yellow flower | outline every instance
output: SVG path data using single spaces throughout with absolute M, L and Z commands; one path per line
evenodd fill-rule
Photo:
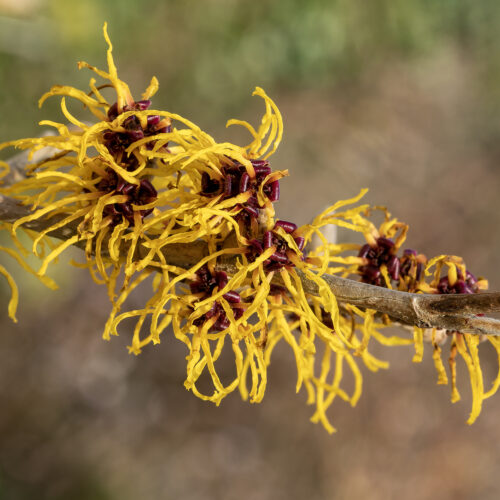
M 489 391 L 485 391 L 478 347 L 482 340 L 487 340 L 494 348 L 500 361 L 500 343 L 497 337 L 489 336 L 487 338 L 455 331 L 445 332 L 445 336 L 440 339 L 435 328 L 431 330 L 430 341 L 433 347 L 433 357 L 438 375 L 438 384 L 448 385 L 448 377 L 441 357 L 441 344 L 446 340 L 446 336 L 450 337 L 450 349 L 449 364 L 451 379 L 451 399 L 453 403 L 460 400 L 456 382 L 456 360 L 457 352 L 462 357 L 468 369 L 472 395 L 472 409 L 467 423 L 472 424 L 480 414 L 482 406 L 482 401 L 495 393 L 500 385 L 500 369 Z M 467 270 L 462 258 L 457 256 L 441 255 L 427 261 L 424 271 L 426 277 L 432 277 L 431 283 L 420 282 L 419 290 L 429 293 L 447 294 L 454 293 L 475 293 L 488 288 L 487 280 L 477 278 Z M 415 337 L 419 352 L 423 354 L 423 343 L 425 332 L 415 327 Z M 448 271 L 442 276 L 443 270 Z
M 367 207 L 359 207 L 356 216 L 357 230 L 363 233 L 367 241 L 364 246 L 330 244 L 326 242 L 314 252 L 329 263 L 325 270 L 330 273 L 340 272 L 343 276 L 360 275 L 362 281 L 375 285 L 390 288 L 394 285 L 401 291 L 416 293 L 446 294 L 455 293 L 467 294 L 487 290 L 488 282 L 483 278 L 478 279 L 467 270 L 462 258 L 457 256 L 441 255 L 429 260 L 423 255 L 411 249 L 405 249 L 399 258 L 397 254 L 405 242 L 408 226 L 391 217 L 387 210 L 382 209 L 385 214 L 385 219 L 378 229 L 370 222 L 364 219 L 373 210 Z M 415 348 L 414 362 L 421 362 L 424 351 L 424 341 L 430 342 L 433 347 L 433 358 L 438 375 L 438 384 L 448 384 L 448 377 L 441 356 L 443 343 L 450 337 L 450 352 L 449 363 L 451 379 L 451 401 L 455 402 L 461 399 L 456 384 L 456 359 L 457 353 L 462 357 L 468 369 L 472 392 L 472 408 L 468 423 L 472 424 L 480 414 L 483 400 L 495 394 L 500 384 L 500 369 L 489 390 L 485 391 L 478 347 L 482 340 L 491 343 L 500 361 L 500 343 L 496 337 L 490 336 L 483 338 L 475 335 L 453 331 L 439 331 L 435 328 L 426 329 L 414 327 L 413 341 Z M 372 327 L 364 328 L 365 335 L 362 343 L 363 347 L 367 346 L 370 338 L 382 340 Z M 362 315 L 371 322 L 375 317 L 375 311 L 356 311 L 353 324 L 357 324 Z M 393 336 L 389 341 L 381 341 L 387 345 L 406 344 L 407 340 Z M 381 317 L 383 324 L 389 326 L 393 323 L 389 317 Z M 344 256 L 342 252 L 357 250 L 357 256 Z M 351 311 L 353 306 L 346 306 L 346 310 Z M 346 216 L 337 212 L 336 216 Z M 353 220 L 352 214 L 347 214 Z
M 457 287 L 469 275 L 457 258 L 426 259 L 409 250 L 397 256 L 409 228 L 382 209 L 385 219 L 378 228 L 367 218 L 373 210 L 367 205 L 353 206 L 365 195 L 366 189 L 347 201 L 339 201 L 302 227 L 275 217 L 274 203 L 279 199 L 280 181 L 289 172 L 272 169 L 269 160 L 283 137 L 283 120 L 276 105 L 259 86 L 254 93 L 264 101 L 265 112 L 258 128 L 242 120 L 231 120 L 226 124 L 243 126 L 252 138 L 246 147 L 218 141 L 188 120 L 174 113 L 151 108 L 151 98 L 159 88 L 155 77 L 137 102 L 126 84 L 118 78 L 106 25 L 103 33 L 108 44 L 106 72 L 81 61 L 78 67 L 92 70 L 104 83 L 91 78 L 89 93 L 67 86 L 55 86 L 40 99 L 40 106 L 48 97 L 61 96 L 61 110 L 70 125 L 46 121 L 40 123 L 55 128 L 54 136 L 17 140 L 0 145 L 0 149 L 12 146 L 34 153 L 49 146 L 58 150 L 52 157 L 26 165 L 25 178 L 0 188 L 0 192 L 31 207 L 32 213 L 12 223 L 2 223 L 0 229 L 8 230 L 18 251 L 0 247 L 51 288 L 56 285 L 45 275 L 51 263 L 72 244 L 85 249 L 85 262 L 77 265 L 88 269 L 96 283 L 106 285 L 112 308 L 102 336 L 106 339 L 118 334 L 122 321 L 136 322 L 129 351 L 138 355 L 147 344 L 158 344 L 168 326 L 188 350 L 185 387 L 197 396 L 218 404 L 228 394 L 238 389 L 244 399 L 259 403 L 264 397 L 273 350 L 281 340 L 291 346 L 297 369 L 297 392 L 304 386 L 315 411 L 311 421 L 322 423 L 329 433 L 335 430 L 325 412 L 337 397 L 355 406 L 362 392 L 361 363 L 374 372 L 389 365 L 370 353 L 371 342 L 389 346 L 416 344 L 416 360 L 422 357 L 424 332 L 417 328 L 413 339 L 385 334 L 384 330 L 393 323 L 389 317 L 348 304 L 339 306 L 325 275 L 329 274 L 354 275 L 366 283 L 408 291 L 439 291 L 441 267 L 448 266 L 448 286 Z M 459 352 L 468 366 L 474 394 L 472 421 L 480 411 L 482 399 L 494 393 L 500 384 L 500 374 L 489 392 L 484 392 L 477 351 L 478 337 L 453 333 L 452 353 Z M 322 231 L 332 224 L 363 234 L 367 243 L 362 245 L 330 243 Z M 153 288 L 150 299 L 139 309 L 127 310 L 128 297 L 146 282 Z M 66 98 L 76 99 L 98 120 L 94 123 L 81 122 L 67 110 Z M 218 373 L 218 362 L 225 348 L 232 351 L 235 362 L 233 376 Z M 19 292 L 9 272 L 1 265 L 0 270 L 13 291 L 8 314 L 14 319 Z M 439 348 L 433 333 L 434 357 L 442 383 L 445 379 Z M 32 270 L 22 258 L 30 252 L 41 259 L 39 270 Z M 212 380 L 212 389 L 204 394 L 197 384 L 204 373 Z M 351 372 L 355 383 L 351 393 L 344 387 L 344 370 Z M 32 241 L 31 249 L 24 248 L 17 233 L 25 232 Z M 44 221 L 46 227 L 38 233 L 24 225 Z M 427 285 L 424 279 L 431 266 L 436 266 L 434 281 Z M 117 96 L 109 102 L 101 91 L 111 87 Z M 456 400 L 455 367 L 452 363 L 453 396 Z M 1 163 L 0 177 L 6 177 L 8 165 Z M 311 290 L 303 285 L 303 276 L 317 288 Z M 500 343 L 491 341 L 500 356 Z M 313 236 L 322 243 L 314 249 Z M 56 244 L 54 234 L 65 238 Z

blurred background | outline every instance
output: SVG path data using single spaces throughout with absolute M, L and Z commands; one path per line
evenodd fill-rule
M 411 225 L 408 245 L 430 256 L 446 252 L 461 255 L 474 273 L 488 277 L 492 290 L 500 290 L 500 167 L 500 3 L 496 0 L 273 0 L 138 1 L 129 0 L 0 0 L 0 141 L 40 134 L 39 119 L 61 120 L 57 100 L 48 101 L 41 112 L 35 103 L 53 84 L 66 84 L 86 89 L 90 73 L 76 69 L 78 59 L 105 68 L 105 46 L 101 27 L 107 19 L 120 75 L 138 97 L 154 74 L 162 84 L 153 105 L 187 116 L 219 140 L 248 140 L 236 131 L 223 128 L 228 117 L 258 121 L 263 110 L 261 101 L 250 96 L 256 84 L 265 88 L 281 109 L 285 125 L 284 142 L 272 160 L 273 168 L 290 170 L 290 178 L 283 180 L 278 214 L 302 224 L 328 205 L 369 186 L 368 202 L 388 205 L 395 216 Z M 411 364 L 412 349 L 403 347 L 377 352 L 392 363 L 387 373 L 366 374 L 362 399 L 355 409 L 340 402 L 329 412 L 339 432 L 332 436 L 307 420 L 312 414 L 303 392 L 295 396 L 295 365 L 288 349 L 278 349 L 272 363 L 267 394 L 262 405 L 249 405 L 234 394 L 217 407 L 200 401 L 182 387 L 186 353 L 182 345 L 168 337 L 136 358 L 127 354 L 127 335 L 105 342 L 99 338 L 108 312 L 106 295 L 82 272 L 61 266 L 53 271 L 61 289 L 48 292 L 20 271 L 17 275 L 22 293 L 16 326 L 3 314 L 0 325 L 0 499 L 251 499 L 498 499 L 500 394 L 485 402 L 481 418 L 471 427 L 465 424 L 470 408 L 469 385 L 463 364 L 459 365 L 462 402 L 450 404 L 448 387 L 437 386 L 429 347 L 423 364 Z M 496 358 L 485 346 L 484 369 L 489 381 L 496 372 Z M 1 280 L 0 307 L 6 312 L 7 288 Z

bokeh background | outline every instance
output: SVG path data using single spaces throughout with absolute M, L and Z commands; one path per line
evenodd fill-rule
M 303 224 L 331 202 L 355 195 L 361 187 L 370 187 L 368 202 L 388 205 L 393 213 L 411 225 L 409 244 L 430 256 L 442 253 L 462 254 L 472 272 L 489 277 L 492 289 L 500 290 L 500 2 L 496 0 L 252 0 L 157 1 L 150 0 L 0 0 L 0 141 L 41 133 L 36 123 L 43 118 L 59 119 L 57 100 L 49 101 L 41 112 L 35 105 L 39 96 L 55 83 L 85 88 L 90 74 L 76 70 L 76 61 L 85 60 L 102 68 L 106 63 L 102 26 L 107 19 L 121 76 L 138 95 L 155 74 L 162 84 L 154 105 L 185 115 L 219 139 L 247 140 L 223 125 L 231 116 L 257 121 L 263 104 L 250 96 L 255 85 L 263 86 L 279 105 L 285 121 L 285 138 L 272 166 L 290 170 L 291 177 L 283 181 L 279 215 Z M 295 369 L 290 351 L 279 349 L 270 369 L 270 384 L 263 404 L 251 405 L 232 394 L 217 408 L 194 397 L 183 388 L 185 348 L 168 337 L 136 358 L 127 354 L 127 335 L 107 343 L 99 338 L 108 310 L 105 294 L 84 273 L 62 265 L 53 272 L 61 286 L 57 292 L 46 291 L 22 273 L 19 323 L 13 326 L 4 313 L 0 321 L 0 499 L 186 499 L 457 499 L 498 499 L 500 457 L 500 395 L 485 402 L 483 413 L 471 428 L 465 424 L 471 404 L 464 365 L 459 365 L 462 402 L 450 404 L 448 388 L 437 386 L 429 348 L 423 364 L 411 364 L 411 348 L 394 348 L 380 354 L 392 363 L 387 373 L 366 374 L 363 395 L 356 409 L 339 402 L 330 413 L 339 432 L 331 437 L 320 427 L 310 423 L 304 393 L 294 395 Z M 496 370 L 496 357 L 485 352 L 485 371 L 490 380 Z M 0 304 L 5 312 L 8 292 L 1 282 Z

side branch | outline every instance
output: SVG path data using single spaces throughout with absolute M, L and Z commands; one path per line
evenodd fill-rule
M 500 310 L 500 292 L 495 292 L 476 294 L 440 295 L 426 294 L 414 294 L 375 286 L 331 275 L 323 275 L 323 279 L 327 282 L 338 301 L 352 304 L 361 307 L 372 309 L 384 313 L 405 324 L 428 328 L 432 327 L 466 333 L 474 333 L 494 335 L 500 335 L 500 321 L 493 318 L 475 316 L 479 314 L 483 314 Z M 317 295 L 317 285 L 301 275 L 305 291 Z
M 447 295 L 413 294 L 375 286 L 332 275 L 322 275 L 324 279 L 340 303 L 347 303 L 363 308 L 373 309 L 404 324 L 428 328 L 432 327 L 467 333 L 494 335 L 500 335 L 500 321 L 490 317 L 476 316 L 500 310 L 500 292 L 473 294 Z M 169 264 L 188 269 L 208 254 L 207 246 L 202 241 L 189 244 L 177 244 L 168 246 L 163 252 L 166 260 Z M 11 223 L 31 213 L 30 208 L 11 198 L 0 195 L 0 221 Z M 48 219 L 40 219 L 26 223 L 23 227 L 37 231 L 41 231 L 56 223 L 55 217 Z M 70 227 L 66 226 L 48 234 L 62 240 L 68 239 L 77 233 L 77 222 Z M 305 291 L 318 296 L 317 284 L 306 278 L 302 272 L 298 271 Z M 235 273 L 236 265 L 230 261 L 219 264 L 219 268 L 229 273 Z M 279 282 L 279 277 L 274 278 Z

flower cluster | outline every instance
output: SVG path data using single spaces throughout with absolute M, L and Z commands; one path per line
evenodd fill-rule
M 293 236 L 297 229 L 297 225 L 291 222 L 281 220 L 277 220 L 272 230 L 265 231 L 260 239 L 256 238 L 250 239 L 247 251 L 248 260 L 252 262 L 266 251 L 273 247 L 274 251 L 264 263 L 264 268 L 266 272 L 277 271 L 285 267 L 294 268 L 293 260 L 300 257 L 299 255 L 303 249 L 305 240 L 302 236 Z M 294 244 L 290 245 L 289 241 L 277 231 L 280 227 L 285 234 L 292 236 Z
M 225 288 L 228 282 L 227 272 L 211 270 L 206 264 L 196 272 L 196 278 L 190 282 L 190 290 L 192 294 L 197 295 L 200 300 L 210 298 L 215 288 L 221 289 Z M 211 331 L 222 331 L 227 329 L 230 325 L 230 321 L 219 301 L 214 301 L 208 311 L 194 321 L 198 327 L 209 321 L 211 322 Z M 233 316 L 237 320 L 243 315 L 244 309 L 240 294 L 235 291 L 229 291 L 221 297 L 226 300 L 232 311 Z
M 383 265 L 392 280 L 399 280 L 400 261 L 395 253 L 395 245 L 392 240 L 381 236 L 376 239 L 374 245 L 367 243 L 359 250 L 358 257 L 366 260 L 366 264 L 361 265 L 358 269 L 363 282 L 379 286 L 383 286 L 384 276 L 382 275 Z
M 387 215 L 378 230 L 369 220 L 370 206 L 356 204 L 367 190 L 348 200 L 335 203 L 304 227 L 275 217 L 275 203 L 279 200 L 280 181 L 289 172 L 272 169 L 269 159 L 281 142 L 283 126 L 279 109 L 260 87 L 253 92 L 265 103 L 265 112 L 258 128 L 238 119 L 227 124 L 243 126 L 253 138 L 246 147 L 217 141 L 192 122 L 172 112 L 152 109 L 152 98 L 159 86 L 155 77 L 137 102 L 126 84 L 118 78 L 105 25 L 108 71 L 81 62 L 79 68 L 88 68 L 106 83 L 98 86 L 92 77 L 89 93 L 67 86 L 54 86 L 39 102 L 53 96 L 61 96 L 61 110 L 71 125 L 47 121 L 41 124 L 55 128 L 55 135 L 13 141 L 0 145 L 0 149 L 12 146 L 34 152 L 51 145 L 58 153 L 26 166 L 24 179 L 0 187 L 0 192 L 31 207 L 31 213 L 13 223 L 3 223 L 20 253 L 5 247 L 0 248 L 48 286 L 56 286 L 45 273 L 52 262 L 74 243 L 85 249 L 85 261 L 77 266 L 87 268 L 96 282 L 107 287 L 112 308 L 102 336 L 106 339 L 119 334 L 125 321 L 134 324 L 130 352 L 138 355 L 147 344 L 158 344 L 167 327 L 188 349 L 185 387 L 199 397 L 217 403 L 238 388 L 243 398 L 259 403 L 264 396 L 273 349 L 281 342 L 292 348 L 297 368 L 297 391 L 305 386 L 309 403 L 317 406 L 312 421 L 322 423 L 329 432 L 335 431 L 325 412 L 337 397 L 355 405 L 362 392 L 361 364 L 374 372 L 388 365 L 370 352 L 372 342 L 388 345 L 415 345 L 420 358 L 424 332 L 416 328 L 413 339 L 384 334 L 392 319 L 346 304 L 340 308 L 324 274 L 358 275 L 363 282 L 413 292 L 450 293 L 475 293 L 486 284 L 469 273 L 458 258 L 443 256 L 429 260 L 408 249 L 399 255 L 408 227 Z M 497 391 L 500 377 L 488 393 L 483 392 L 476 337 L 453 332 L 452 351 L 459 352 L 468 364 L 471 380 L 476 380 L 473 414 L 476 418 L 483 398 Z M 363 234 L 368 242 L 363 246 L 328 242 L 323 229 L 332 224 Z M 98 119 L 94 124 L 82 123 L 67 109 L 66 98 L 75 98 Z M 225 349 L 232 349 L 235 363 L 231 381 L 219 375 L 218 360 Z M 127 309 L 129 296 L 148 282 L 153 289 L 148 300 L 139 309 Z M 15 320 L 18 290 L 9 272 L 0 266 L 13 291 L 8 313 Z M 41 259 L 40 267 L 34 271 L 23 259 L 30 252 Z M 200 378 L 209 376 L 213 389 L 206 394 L 198 388 Z M 345 369 L 353 374 L 354 390 L 343 387 Z M 31 249 L 25 249 L 18 235 L 22 231 L 34 241 Z M 27 229 L 24 224 L 45 221 L 46 228 L 39 232 Z M 113 88 L 117 96 L 107 101 L 101 90 Z M 318 289 L 313 294 L 302 285 L 304 277 Z M 434 356 L 442 381 L 444 377 L 440 357 Z M 63 232 L 65 239 L 57 242 L 52 236 Z M 446 277 L 439 276 L 444 265 L 449 269 Z M 456 399 L 455 376 L 452 372 L 452 384 Z M 435 353 L 441 351 L 433 335 Z M 490 339 L 498 353 L 500 344 Z M 322 350 L 321 364 L 315 360 Z
M 413 293 L 450 294 L 472 294 L 488 288 L 487 280 L 475 277 L 466 267 L 462 259 L 457 256 L 443 255 L 430 259 L 412 249 L 405 249 L 398 255 L 405 240 L 408 226 L 392 218 L 385 210 L 385 220 L 377 229 L 373 224 L 369 223 L 364 233 L 367 243 L 359 247 L 356 257 L 341 257 L 339 249 L 334 245 L 329 245 L 331 253 L 337 254 L 329 259 L 332 262 L 345 264 L 343 276 L 359 275 L 361 281 L 375 285 Z M 449 361 L 451 381 L 451 399 L 453 403 L 461 399 L 456 384 L 456 357 L 459 353 L 468 367 L 471 383 L 473 404 L 468 423 L 473 423 L 480 413 L 483 400 L 495 393 L 500 383 L 500 370 L 489 392 L 485 390 L 483 384 L 483 376 L 478 351 L 479 342 L 487 340 L 500 355 L 500 343 L 496 337 L 483 337 L 452 331 L 442 331 L 435 328 L 425 329 L 414 327 L 414 342 L 416 351 L 413 361 L 418 362 L 422 361 L 425 340 L 433 345 L 433 357 L 438 375 L 438 384 L 448 384 L 448 376 L 441 358 L 442 351 L 441 346 L 450 338 L 450 352 Z M 332 273 L 336 269 L 328 269 Z

